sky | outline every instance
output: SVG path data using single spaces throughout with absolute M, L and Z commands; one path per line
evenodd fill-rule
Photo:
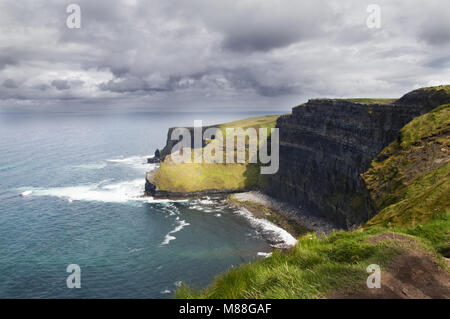
M 369 0 L 310 0 L 154 0 L 150 1 L 128 0 L 0 0 L 0 108 L 50 109 L 105 108 L 165 111 L 200 111 L 204 110 L 237 111 L 285 111 L 312 98 L 325 97 L 398 97 L 416 88 L 450 83 L 450 5 L 448 0 Z M 77 3 L 81 9 L 81 28 L 68 28 L 67 5 Z M 366 21 L 372 12 L 367 11 L 369 5 L 374 3 L 380 7 L 380 28 L 369 28 Z

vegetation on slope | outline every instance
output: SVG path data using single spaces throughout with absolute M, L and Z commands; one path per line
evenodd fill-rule
M 219 275 L 211 286 L 202 290 L 195 290 L 185 285 L 176 291 L 176 298 L 279 298 L 283 299 L 302 298 L 321 298 L 334 289 L 351 289 L 363 282 L 367 277 L 366 266 L 375 263 L 383 266 L 394 256 L 398 253 L 398 249 L 391 247 L 386 241 L 374 244 L 369 243 L 370 235 L 378 234 L 378 230 L 369 232 L 339 232 L 326 237 L 319 238 L 313 235 L 308 235 L 301 237 L 295 247 L 286 252 L 274 251 L 272 256 L 266 259 L 243 265 Z
M 347 291 L 358 289 L 367 277 L 366 268 L 369 264 L 376 263 L 384 269 L 395 256 L 404 252 L 405 248 L 393 245 L 389 241 L 375 242 L 370 240 L 376 235 L 388 237 L 393 233 L 402 233 L 417 239 L 421 244 L 413 249 L 425 249 L 440 258 L 436 253 L 449 257 L 450 228 L 449 195 L 449 133 L 450 105 L 442 105 L 431 112 L 415 119 L 402 129 L 399 139 L 388 146 L 372 164 L 371 169 L 363 176 L 380 212 L 358 231 L 333 233 L 327 237 L 318 237 L 309 234 L 299 238 L 297 245 L 287 252 L 275 251 L 271 257 L 234 268 L 217 277 L 211 286 L 199 291 L 185 285 L 175 292 L 177 298 L 318 298 L 325 297 L 338 289 L 344 296 Z M 449 270 L 441 258 L 441 268 Z
M 413 248 L 428 251 L 441 268 L 449 271 L 441 256 L 436 255 L 433 243 L 443 243 L 442 239 L 448 235 L 448 214 L 446 219 L 437 218 L 425 225 L 419 225 L 415 227 L 387 229 L 376 227 L 364 231 L 342 232 L 334 233 L 326 237 L 317 237 L 311 234 L 301 237 L 296 245 L 290 250 L 285 252 L 274 250 L 272 257 L 242 265 L 216 277 L 215 281 L 209 287 L 200 290 L 184 285 L 176 291 L 176 298 L 279 298 L 283 299 L 314 298 L 323 298 L 336 291 L 343 295 L 352 293 L 364 288 L 364 284 L 368 275 L 365 268 L 371 264 L 377 264 L 385 271 L 394 257 L 403 253 L 405 248 L 397 245 L 390 240 L 378 242 L 371 240 L 376 237 L 394 237 L 394 234 L 402 234 L 418 240 Z
M 450 94 L 450 85 L 439 85 L 441 86 L 436 86 L 423 88 L 423 90 L 428 91 L 432 90 L 433 91 L 439 91 L 443 90 L 444 91 L 448 94 Z
M 396 101 L 396 99 L 388 98 L 353 98 L 349 99 L 345 99 L 346 101 L 363 104 L 390 104 Z
M 409 123 L 401 130 L 399 138 L 384 149 L 363 177 L 379 212 L 376 216 L 366 223 L 365 227 L 382 226 L 386 227 L 393 226 L 413 226 L 428 222 L 435 216 L 439 216 L 449 212 L 450 202 L 450 111 L 450 103 L 441 106 L 426 114 L 416 118 Z
M 187 163 L 177 164 L 172 161 L 170 155 L 166 157 L 164 161 L 153 178 L 153 182 L 157 185 L 159 189 L 174 192 L 192 192 L 210 190 L 234 190 L 249 189 L 253 188 L 259 184 L 261 176 L 258 164 L 248 163 L 248 149 L 246 148 L 246 163 L 238 163 Z M 226 141 L 226 128 L 240 128 L 244 129 L 251 128 L 268 128 L 270 134 L 270 128 L 274 128 L 279 115 L 270 115 L 244 119 L 215 126 L 222 132 L 224 138 L 223 145 L 225 149 Z M 218 140 L 210 140 L 203 150 L 214 147 Z M 193 158 L 199 151 L 193 150 L 192 154 Z M 246 139 L 246 147 L 248 142 Z

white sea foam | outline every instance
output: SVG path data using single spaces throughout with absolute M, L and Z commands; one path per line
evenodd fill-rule
M 107 165 L 107 163 L 103 162 L 99 163 L 97 163 L 85 164 L 73 166 L 74 168 L 87 169 L 101 169 L 106 167 Z
M 65 199 L 69 202 L 76 201 L 92 201 L 114 203 L 141 202 L 150 203 L 165 203 L 174 202 L 174 200 L 162 199 L 155 199 L 152 197 L 143 197 L 145 184 L 144 178 L 140 178 L 134 180 L 112 183 L 110 179 L 104 180 L 98 183 L 86 184 L 74 186 L 46 188 L 25 188 L 17 189 L 21 192 L 21 196 L 50 196 Z
M 257 256 L 261 256 L 262 257 L 267 258 L 272 256 L 272 252 L 268 253 L 264 252 L 259 252 L 258 251 Z
M 170 202 L 170 200 L 156 200 L 151 197 L 143 197 L 145 183 L 143 178 L 129 181 L 125 181 L 116 183 L 110 183 L 106 180 L 95 184 L 87 184 L 75 186 L 47 188 L 31 188 L 21 193 L 22 196 L 49 196 L 61 198 L 68 200 L 69 202 L 76 201 L 92 201 L 114 203 L 141 202 L 154 203 L 163 203 Z
M 90 184 L 64 187 L 44 188 L 34 188 L 28 191 L 34 196 L 50 196 L 67 199 L 73 201 L 97 201 L 102 202 L 123 203 L 132 200 L 139 200 L 144 190 L 144 184 L 143 179 L 135 179 L 137 180 L 127 181 L 111 184 L 104 185 L 104 183 Z
M 162 294 L 170 294 L 171 292 L 171 291 L 167 289 L 160 292 Z
M 158 167 L 158 164 L 148 164 L 146 159 L 151 158 L 155 156 L 149 155 L 143 155 L 141 156 L 133 156 L 124 158 L 108 159 L 105 161 L 112 163 L 130 166 L 131 167 L 135 169 L 142 170 L 150 170 L 154 168 Z
M 30 190 L 26 191 L 25 191 L 21 193 L 21 196 L 26 197 L 24 196 L 28 196 L 32 194 L 32 191 Z
M 268 235 L 273 242 L 272 246 L 278 248 L 291 247 L 295 245 L 297 241 L 294 237 L 285 230 L 275 225 L 267 220 L 254 217 L 248 210 L 243 208 L 235 212 L 249 220 L 250 223 L 256 228 L 260 230 L 263 234 Z
M 164 240 L 161 244 L 161 246 L 169 244 L 169 242 L 176 239 L 176 237 L 171 235 L 175 233 L 176 233 L 182 230 L 182 229 L 190 224 L 183 220 L 179 221 L 177 221 L 178 225 L 171 231 L 166 235 Z
M 138 179 L 118 182 L 113 182 L 109 179 L 96 183 L 78 185 L 74 186 L 46 188 L 20 188 L 21 196 L 51 196 L 65 199 L 69 202 L 76 201 L 93 201 L 115 203 L 137 202 L 160 203 L 171 202 L 171 200 L 156 200 L 151 197 L 143 197 L 145 184 L 145 179 L 143 177 Z M 105 167 L 110 163 L 115 163 L 128 166 L 146 171 L 155 167 L 159 164 L 147 164 L 147 158 L 153 157 L 153 155 L 134 156 L 110 159 L 97 163 L 92 163 L 74 166 L 78 168 L 91 169 L 100 169 Z
M 212 201 L 209 197 L 207 197 L 204 199 L 197 200 L 199 201 L 197 202 L 203 205 L 211 205 L 215 203 L 216 202 Z

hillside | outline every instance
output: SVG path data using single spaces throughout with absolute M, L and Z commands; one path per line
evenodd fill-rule
M 398 139 L 385 148 L 373 162 L 370 169 L 362 175 L 365 182 L 379 213 L 364 225 L 364 229 L 379 227 L 410 227 L 409 233 L 414 234 L 421 233 L 435 248 L 439 252 L 445 256 L 450 258 L 450 223 L 448 219 L 450 214 L 450 104 L 445 104 L 422 116 L 416 118 L 405 126 L 401 131 Z
M 169 149 L 174 145 L 168 143 L 162 153 L 165 154 L 164 160 L 150 182 L 155 184 L 159 190 L 174 193 L 186 193 L 217 190 L 221 191 L 225 190 L 229 191 L 249 189 L 255 188 L 260 182 L 260 173 L 258 164 L 249 163 L 248 158 L 248 144 L 245 149 L 246 163 L 236 163 L 232 164 L 228 163 L 188 163 L 176 164 L 171 158 Z M 244 130 L 248 128 L 274 128 L 278 115 L 249 118 L 217 125 L 209 127 L 216 127 L 221 131 L 224 138 L 223 151 L 225 154 L 226 135 L 225 128 L 243 128 Z M 214 139 L 205 141 L 201 151 L 206 153 L 215 147 L 218 141 Z M 192 149 L 192 158 L 196 157 L 199 150 Z
M 450 92 L 447 86 L 413 90 L 397 100 L 375 99 L 313 99 L 304 104 L 294 107 L 291 115 L 281 116 L 277 121 L 277 126 L 280 130 L 280 168 L 277 174 L 268 176 L 263 187 L 264 193 L 302 207 L 311 213 L 331 220 L 341 227 L 349 229 L 357 226 L 374 216 L 377 211 L 361 175 L 369 169 L 372 162 L 382 150 L 396 139 L 401 129 L 414 118 L 430 111 L 442 104 L 450 103 Z
M 423 224 L 435 217 L 446 213 L 450 205 L 450 104 L 440 106 L 426 114 L 415 119 L 406 125 L 400 132 L 399 138 L 383 150 L 363 177 L 379 212 L 376 216 L 366 223 L 366 227 L 397 225 L 401 226 Z
M 388 109 L 395 118 L 395 112 L 406 112 L 408 107 L 419 117 L 411 117 L 411 122 L 406 121 L 396 134 L 391 131 L 393 120 L 384 125 L 384 134 L 391 134 L 394 138 L 375 154 L 375 150 L 370 150 L 369 155 L 374 157 L 366 165 L 360 157 L 361 184 L 374 211 L 373 216 L 359 228 L 349 232 L 343 231 L 324 236 L 312 234 L 303 235 L 292 249 L 286 252 L 274 251 L 272 257 L 235 268 L 217 277 L 210 287 L 199 290 L 184 285 L 176 292 L 178 298 L 450 298 L 450 278 L 448 264 L 450 236 L 449 169 L 449 132 L 450 110 L 448 102 L 436 107 L 436 103 L 449 100 L 449 85 L 413 91 L 391 104 L 400 110 Z M 380 264 L 382 272 L 382 289 L 370 290 L 364 285 L 367 277 L 366 267 L 371 264 Z M 306 120 L 297 118 L 295 126 L 289 118 L 281 117 L 276 124 L 293 128 L 306 127 Z M 356 102 L 328 100 L 324 103 L 337 113 L 337 106 L 355 110 L 354 106 L 347 104 Z M 306 128 L 305 138 L 297 133 L 290 140 L 305 142 L 310 130 Z M 352 132 L 360 134 L 365 131 L 361 128 Z M 374 135 L 359 137 L 360 142 Z M 336 156 L 336 148 L 327 150 Z M 371 107 L 374 103 L 367 103 L 364 107 Z M 356 150 L 348 147 L 348 152 Z M 319 169 L 312 165 L 309 169 Z M 363 108 L 358 104 L 356 110 Z M 373 112 L 382 112 L 374 108 Z M 307 118 L 311 123 L 311 114 Z M 304 185 L 305 189 L 313 185 Z

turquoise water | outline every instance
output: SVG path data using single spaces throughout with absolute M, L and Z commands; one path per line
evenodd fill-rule
M 205 124 L 213 124 L 261 114 L 135 113 L 97 113 L 93 112 L 41 113 L 18 113 L 0 113 L 0 298 L 170 298 L 178 285 L 183 282 L 202 288 L 211 282 L 214 276 L 232 266 L 257 258 L 258 252 L 269 252 L 271 248 L 261 235 L 261 230 L 219 198 L 208 198 L 186 201 L 158 201 L 140 198 L 143 191 L 145 171 L 151 168 L 151 164 L 144 164 L 147 156 L 156 148 L 164 145 L 168 126 L 193 125 L 193 119 L 202 119 Z M 81 268 L 81 289 L 68 289 L 66 285 L 66 266 L 77 263 Z

